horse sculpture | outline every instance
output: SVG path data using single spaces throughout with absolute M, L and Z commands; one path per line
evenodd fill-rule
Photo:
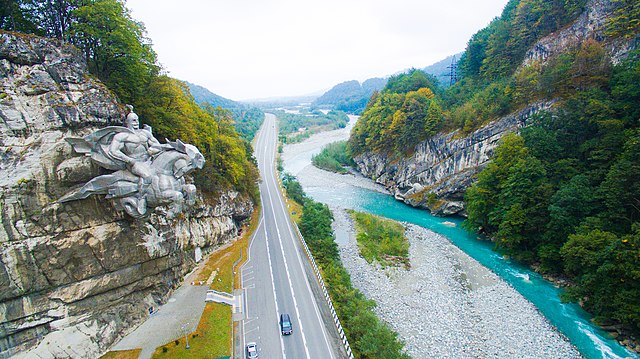
M 148 215 L 148 209 L 165 205 L 169 207 L 169 217 L 181 212 L 184 203 L 191 204 L 195 201 L 195 185 L 185 183 L 184 175 L 197 168 L 203 168 L 205 158 L 195 146 L 177 141 L 164 144 L 154 143 L 154 151 L 146 144 L 137 143 L 139 148 L 144 147 L 144 156 L 135 163 L 125 164 L 109 155 L 110 144 L 115 136 L 122 133 L 132 136 L 134 140 L 140 138 L 134 131 L 151 131 L 148 127 L 144 129 L 129 129 L 125 127 L 114 126 L 106 129 L 99 130 L 83 138 L 66 138 L 76 151 L 91 157 L 97 163 L 106 169 L 120 169 L 115 172 L 95 177 L 88 182 L 79 189 L 62 197 L 58 202 L 66 202 L 83 199 L 95 194 L 105 194 L 107 199 L 114 199 L 117 208 L 121 209 L 134 218 L 140 218 Z M 144 178 L 132 170 L 133 165 L 144 168 Z

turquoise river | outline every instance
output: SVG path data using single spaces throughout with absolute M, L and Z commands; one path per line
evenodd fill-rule
M 591 323 L 589 314 L 573 303 L 562 303 L 560 299 L 561 289 L 559 289 L 536 273 L 512 261 L 505 259 L 493 250 L 492 242 L 478 239 L 475 235 L 460 228 L 461 218 L 444 218 L 431 216 L 427 211 L 414 208 L 394 199 L 392 196 L 361 188 L 348 185 L 335 185 L 330 188 L 316 187 L 304 188 L 308 195 L 318 201 L 342 208 L 349 208 L 419 225 L 446 236 L 452 243 L 500 276 L 537 307 L 550 322 L 571 341 L 586 358 L 632 358 L 636 356 L 611 338 L 608 333 Z

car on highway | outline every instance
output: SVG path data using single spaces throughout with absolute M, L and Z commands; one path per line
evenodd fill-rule
M 256 359 L 259 357 L 257 348 L 257 344 L 254 342 L 250 342 L 246 344 L 246 359 Z
M 280 315 L 280 326 L 282 335 L 288 335 L 292 334 L 292 326 L 290 318 L 288 314 L 284 313 Z

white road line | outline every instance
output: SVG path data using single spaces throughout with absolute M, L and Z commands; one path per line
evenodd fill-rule
M 325 342 L 329 350 L 330 356 L 333 359 L 334 357 L 332 347 L 329 343 L 326 332 L 326 328 L 323 323 L 318 306 L 312 291 L 309 283 L 308 278 L 305 274 L 305 283 L 311 299 L 317 319 L 321 325 L 321 329 L 323 336 Z M 292 243 L 296 249 L 295 251 L 298 262 L 304 273 L 306 273 L 303 265 L 298 246 L 298 243 Z M 285 216 L 285 218 L 289 218 L 283 203 L 281 196 L 279 201 L 281 210 Z M 294 235 L 291 224 L 287 220 L 287 227 L 292 239 L 297 238 L 297 235 Z
M 281 251 L 283 258 L 287 278 L 291 292 L 295 310 L 298 320 L 300 326 L 300 330 L 302 337 L 303 342 L 303 346 L 305 350 L 306 357 L 309 358 L 310 356 L 301 318 L 294 290 L 286 257 L 284 250 L 282 239 L 280 233 L 277 222 L 276 224 L 276 230 L 278 239 L 280 246 Z M 269 187 L 267 185 L 267 193 L 269 197 L 269 202 L 273 213 L 275 214 L 275 210 L 273 206 L 273 201 Z M 274 221 L 277 219 L 274 215 Z
M 243 274 L 246 265 L 251 261 L 251 249 L 255 240 L 256 235 L 263 223 L 264 217 L 262 214 L 261 218 L 254 234 L 251 239 L 251 241 L 247 250 L 247 261 L 242 265 L 240 269 Z M 241 276 L 240 280 L 241 282 L 241 286 L 243 290 L 244 294 L 243 299 L 244 303 L 245 315 L 248 319 L 249 316 L 248 293 L 246 286 L 245 288 Z M 242 329 L 243 333 L 242 340 L 243 338 L 242 348 L 243 352 L 246 345 L 245 319 L 242 322 Z
M 269 246 L 269 242 L 267 234 L 266 225 L 262 228 L 264 228 L 265 239 L 267 251 L 267 255 L 269 264 L 269 270 L 271 278 L 271 282 L 272 290 L 273 291 L 276 310 L 276 313 L 278 313 L 278 301 L 276 292 L 275 288 L 273 270 L 270 250 Z M 284 359 L 286 359 L 286 354 L 284 348 L 284 342 L 282 336 L 278 330 L 278 335 L 280 339 L 281 350 L 283 355 Z M 265 182 L 265 186 L 267 190 L 267 193 L 269 193 L 269 189 Z M 264 204 L 265 202 L 263 199 L 262 203 Z M 264 210 L 263 212 L 263 219 L 264 217 Z M 277 223 L 276 228 L 277 230 Z M 274 219 L 275 222 L 275 216 Z M 261 195 L 262 197 L 262 192 Z M 273 211 L 273 206 L 272 209 Z M 277 316 L 276 319 L 277 321 Z
M 332 359 L 335 358 L 333 352 L 332 347 L 329 343 L 325 327 L 317 304 L 309 283 L 305 274 L 305 284 L 310 296 L 316 316 L 318 320 L 321 325 L 321 331 L 326 345 Z M 306 273 L 303 266 L 301 257 L 299 251 L 298 243 L 293 243 L 295 249 L 296 256 L 301 269 L 302 269 L 303 273 Z M 288 214 L 286 211 L 284 203 L 279 191 L 278 192 L 278 203 L 283 214 L 288 219 Z M 293 234 L 291 223 L 287 220 L 287 228 L 293 240 L 298 236 Z M 269 176 L 269 177 L 276 188 L 278 188 L 277 182 L 273 181 L 275 176 Z M 273 201 L 269 201 L 271 202 L 272 209 L 273 211 Z M 271 195 L 270 191 L 268 193 L 271 200 Z M 287 276 L 289 274 L 287 268 Z M 306 349 L 306 341 L 305 344 L 305 351 Z M 278 233 L 279 236 L 279 230 Z M 304 342 L 304 336 L 303 339 Z

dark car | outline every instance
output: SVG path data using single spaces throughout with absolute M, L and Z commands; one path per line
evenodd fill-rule
M 281 314 L 280 317 L 280 325 L 281 333 L 284 335 L 290 335 L 292 332 L 292 326 L 290 318 L 288 314 Z
M 254 342 L 250 342 L 246 344 L 246 359 L 257 359 L 259 356 L 258 357 L 257 344 Z

